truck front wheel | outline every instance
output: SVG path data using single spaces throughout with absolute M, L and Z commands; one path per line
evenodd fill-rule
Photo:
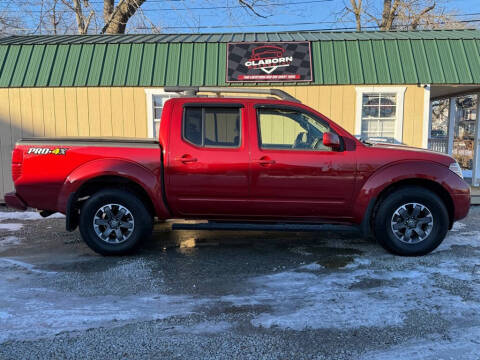
M 425 255 L 438 247 L 445 237 L 448 230 L 449 219 L 447 210 L 442 200 L 434 193 L 425 188 L 414 186 L 408 186 L 397 190 L 386 197 L 378 207 L 374 221 L 374 231 L 377 241 L 387 250 L 398 255 L 409 256 Z
M 80 216 L 79 229 L 82 237 L 88 246 L 94 251 L 103 255 L 122 255 L 132 253 L 138 248 L 142 241 L 150 237 L 152 232 L 153 224 L 153 218 L 146 207 L 138 197 L 127 191 L 116 189 L 109 189 L 100 191 L 91 196 L 85 203 L 81 209 Z

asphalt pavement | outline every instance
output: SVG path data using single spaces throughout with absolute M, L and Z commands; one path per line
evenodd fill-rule
M 81 240 L 78 232 L 66 233 L 63 218 L 40 219 L 36 214 L 0 211 L 0 359 L 152 359 L 479 359 L 480 348 L 480 207 L 473 207 L 468 218 L 456 224 L 442 245 L 430 255 L 413 258 L 393 256 L 373 242 L 361 239 L 355 232 L 305 232 L 171 231 L 169 222 L 156 225 L 154 235 L 137 255 L 125 257 L 102 257 L 89 250 Z

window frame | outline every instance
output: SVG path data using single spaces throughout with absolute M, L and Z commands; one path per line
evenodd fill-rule
M 332 127 L 330 123 L 321 117 L 308 110 L 294 106 L 277 104 L 257 104 L 254 106 L 256 114 L 257 138 L 257 142 L 259 150 L 264 151 L 287 151 L 302 152 L 321 153 L 342 152 L 345 148 L 343 137 Z M 290 148 L 292 149 L 269 148 L 263 148 L 261 140 L 261 128 L 260 124 L 259 111 L 259 110 L 263 109 L 272 109 L 285 110 L 296 111 L 305 114 L 314 119 L 318 121 L 325 126 L 329 128 L 329 132 L 336 134 L 340 140 L 340 145 L 338 149 L 324 150 L 302 149 L 298 149 Z
M 243 111 L 244 105 L 239 103 L 201 103 L 195 102 L 193 103 L 184 103 L 182 109 L 181 137 L 182 140 L 190 145 L 200 149 L 226 149 L 237 150 L 242 147 L 243 137 L 242 135 L 243 131 Z M 214 108 L 237 109 L 239 116 L 239 142 L 237 146 L 215 146 L 205 145 L 205 108 Z M 193 143 L 185 137 L 185 127 L 186 123 L 185 119 L 186 115 L 186 108 L 201 108 L 202 112 L 202 117 L 201 121 L 202 127 L 202 144 L 200 145 Z
M 394 140 L 398 143 L 403 143 L 403 132 L 404 110 L 404 101 L 406 86 L 390 87 L 372 86 L 370 87 L 356 87 L 356 107 L 355 130 L 355 137 L 361 138 L 362 134 L 362 121 L 363 99 L 363 95 L 369 93 L 392 93 L 396 95 L 396 115 L 394 129 Z
M 149 88 L 144 90 L 146 95 L 147 109 L 147 138 L 158 138 L 159 134 L 155 134 L 155 124 L 154 109 L 154 105 L 153 96 L 161 96 L 168 99 L 180 96 L 176 93 L 166 92 L 162 89 L 156 88 Z M 161 118 L 159 122 L 161 124 Z

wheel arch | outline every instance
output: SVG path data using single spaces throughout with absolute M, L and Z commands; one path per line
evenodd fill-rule
M 149 213 L 154 217 L 156 216 L 155 206 L 148 193 L 140 184 L 128 178 L 118 175 L 103 175 L 90 179 L 85 182 L 74 192 L 70 195 L 67 203 L 66 216 L 66 226 L 68 231 L 74 231 L 78 225 L 79 212 L 84 202 L 90 197 L 96 193 L 104 189 L 117 189 L 127 191 L 134 194 L 136 196 L 145 204 Z
M 452 175 L 457 177 L 448 168 L 438 163 L 421 161 L 405 161 L 392 164 L 389 166 L 379 169 L 369 176 L 361 186 L 357 193 L 353 215 L 354 222 L 361 225 L 363 231 L 366 236 L 371 235 L 371 224 L 378 206 L 385 197 L 390 193 L 406 186 L 419 186 L 434 192 L 444 203 L 448 211 L 449 221 L 449 228 L 451 228 L 455 219 L 455 204 L 451 193 L 455 190 L 451 188 Z
M 448 213 L 449 219 L 449 230 L 453 226 L 454 218 L 454 205 L 453 200 L 448 191 L 439 183 L 429 179 L 417 178 L 410 178 L 408 179 L 404 179 L 389 185 L 380 192 L 376 198 L 375 202 L 373 206 L 371 219 L 373 220 L 380 204 L 388 195 L 405 187 L 411 186 L 415 186 L 420 187 L 433 192 L 440 198 L 445 205 Z
M 157 216 L 161 218 L 169 218 L 169 212 L 164 201 L 162 187 L 162 177 L 160 168 L 152 171 L 137 163 L 121 159 L 103 159 L 91 161 L 85 164 L 73 171 L 67 178 L 61 190 L 57 207 L 60 211 L 66 214 L 67 220 L 67 230 L 72 231 L 78 226 L 78 217 L 82 200 L 100 190 L 107 188 L 120 188 L 128 190 L 141 198 L 147 205 L 149 211 L 153 216 Z

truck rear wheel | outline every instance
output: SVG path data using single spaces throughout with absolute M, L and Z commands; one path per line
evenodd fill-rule
M 79 229 L 83 239 L 92 250 L 103 255 L 122 255 L 132 253 L 138 248 L 142 241 L 150 237 L 152 232 L 153 224 L 153 219 L 147 208 L 138 197 L 127 191 L 116 189 L 108 189 L 96 193 L 89 198 L 81 209 L 80 216 Z
M 376 212 L 376 216 L 374 220 L 374 232 L 377 240 L 387 251 L 404 256 L 416 256 L 428 254 L 441 244 L 448 230 L 449 219 L 447 210 L 442 200 L 434 193 L 425 188 L 414 186 L 409 186 L 400 189 L 388 195 L 380 204 Z

